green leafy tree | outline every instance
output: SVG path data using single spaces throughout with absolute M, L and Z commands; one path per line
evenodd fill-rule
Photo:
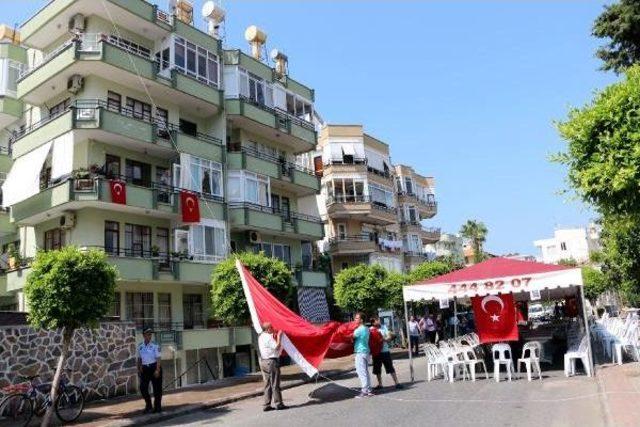
M 469 220 L 464 224 L 463 224 L 460 230 L 460 234 L 471 242 L 472 247 L 474 251 L 474 262 L 482 262 L 486 257 L 483 251 L 483 244 L 485 243 L 488 230 L 483 222 L 474 220 Z
M 403 316 L 404 307 L 403 290 L 403 286 L 408 285 L 410 281 L 409 277 L 404 274 L 396 272 L 387 272 L 385 278 L 380 284 L 385 294 L 384 303 L 380 308 L 387 308 L 393 310 L 401 319 Z
M 634 214 L 640 213 L 640 192 L 637 187 L 640 180 L 640 67 L 636 66 L 629 69 L 625 80 L 610 86 L 595 95 L 595 99 L 589 104 L 579 109 L 572 109 L 569 113 L 567 120 L 557 125 L 561 136 L 567 141 L 567 151 L 553 156 L 552 160 L 567 166 L 569 184 L 584 201 L 594 206 L 604 216 Z
M 602 69 L 614 71 L 619 74 L 632 65 L 640 62 L 640 2 L 636 0 L 621 0 L 620 2 L 605 6 L 604 12 L 595 19 L 592 34 L 596 37 L 609 40 L 607 44 L 599 48 L 596 52 L 596 56 L 604 62 Z
M 368 316 L 376 314 L 379 308 L 384 308 L 387 304 L 387 293 L 383 285 L 384 282 L 387 278 L 388 273 L 384 268 L 378 265 L 370 265 L 361 264 L 341 270 L 335 277 L 334 290 L 334 295 L 336 303 L 342 310 L 353 312 L 360 311 L 364 312 Z
M 411 283 L 414 283 L 418 281 L 427 280 L 450 272 L 463 267 L 459 264 L 452 262 L 440 261 L 436 260 L 422 263 L 413 268 L 408 274 L 408 278 Z
M 250 316 L 240 277 L 235 265 L 235 258 L 232 257 L 218 264 L 212 272 L 212 280 L 211 293 L 213 316 L 228 325 L 247 324 L 250 320 Z M 261 253 L 244 252 L 236 255 L 258 281 L 271 293 L 282 302 L 292 308 L 294 301 L 294 289 L 292 283 L 292 272 L 285 263 L 277 259 L 268 257 Z
M 582 267 L 582 274 L 584 289 L 584 296 L 593 304 L 595 304 L 596 299 L 609 288 L 607 278 L 603 272 L 595 268 L 588 266 Z
M 38 252 L 26 281 L 25 292 L 30 308 L 28 319 L 33 328 L 60 329 L 63 336 L 62 347 L 51 389 L 51 401 L 55 403 L 61 378 L 75 329 L 85 327 L 96 327 L 100 319 L 108 313 L 114 298 L 117 274 L 116 268 L 109 264 L 104 252 L 93 250 L 85 252 L 73 247 L 67 247 L 61 250 Z M 41 424 L 46 427 L 50 423 L 54 405 L 50 405 Z
M 635 217 L 628 216 L 624 217 L 608 217 L 603 222 L 603 229 L 601 238 L 603 249 L 603 263 L 602 270 L 606 277 L 607 282 L 617 289 L 627 304 L 634 306 L 640 304 L 640 221 Z

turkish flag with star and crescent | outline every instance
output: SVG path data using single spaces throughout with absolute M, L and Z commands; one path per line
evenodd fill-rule
M 124 181 L 116 180 L 110 180 L 111 201 L 114 203 L 126 205 L 126 184 Z
M 181 190 L 180 194 L 182 217 L 182 221 L 186 223 L 194 223 L 200 222 L 200 213 L 198 196 L 195 193 L 183 190 Z
M 489 295 L 482 297 L 475 297 L 471 298 L 476 328 L 481 344 L 498 342 L 513 341 L 517 341 L 519 337 L 517 325 L 516 309 L 512 293 L 504 295 Z

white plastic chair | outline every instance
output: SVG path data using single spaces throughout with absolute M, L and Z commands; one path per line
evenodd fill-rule
M 489 379 L 488 371 L 485 363 L 483 359 L 477 359 L 476 353 L 472 347 L 468 347 L 464 349 L 463 356 L 465 364 L 467 368 L 470 372 L 471 379 L 474 383 L 476 379 L 476 366 L 479 365 L 483 368 L 484 373 L 487 380 Z
M 536 341 L 526 343 L 523 347 L 522 352 L 522 356 L 517 362 L 517 371 L 520 375 L 520 369 L 522 364 L 524 364 L 527 373 L 527 377 L 528 381 L 532 381 L 532 370 L 535 374 L 536 369 L 541 380 L 542 378 L 540 363 L 541 354 L 542 350 L 542 346 L 540 342 Z
M 591 368 L 588 351 L 588 345 L 587 338 L 585 335 L 581 340 L 579 346 L 576 348 L 570 349 L 564 356 L 564 366 L 565 376 L 567 377 L 575 375 L 575 370 L 576 360 L 580 359 L 584 367 L 587 376 L 592 377 Z
M 460 351 L 456 349 L 446 346 L 444 346 L 437 350 L 444 356 L 445 364 L 442 366 L 446 366 L 446 377 L 452 384 L 455 379 L 456 370 L 459 377 L 461 374 L 464 380 L 466 377 L 466 364 L 464 360 Z
M 492 352 L 494 367 L 494 377 L 496 382 L 500 382 L 499 381 L 500 366 L 504 364 L 507 372 L 508 380 L 511 381 L 512 377 L 512 373 L 515 374 L 514 365 L 512 358 L 512 353 L 510 345 L 505 343 L 501 343 L 492 345 Z

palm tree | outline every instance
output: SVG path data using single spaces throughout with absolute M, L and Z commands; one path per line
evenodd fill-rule
M 482 248 L 483 243 L 486 241 L 486 237 L 488 233 L 488 229 L 483 222 L 474 220 L 469 220 L 464 224 L 463 224 L 460 230 L 460 234 L 465 238 L 469 239 L 472 245 L 474 252 L 474 262 L 481 262 L 484 258 L 484 254 Z

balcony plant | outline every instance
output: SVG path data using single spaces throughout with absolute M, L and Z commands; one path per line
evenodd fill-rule
M 94 182 L 90 171 L 86 168 L 79 168 L 74 172 L 73 176 L 75 180 L 75 190 L 84 191 L 89 190 L 93 190 Z
M 152 245 L 151 248 L 151 257 L 156 259 L 160 258 L 160 248 L 156 245 Z
M 18 269 L 21 266 L 22 262 L 22 258 L 20 253 L 18 249 L 15 245 L 16 244 L 10 244 L 8 248 L 8 260 L 9 268 L 12 270 Z

